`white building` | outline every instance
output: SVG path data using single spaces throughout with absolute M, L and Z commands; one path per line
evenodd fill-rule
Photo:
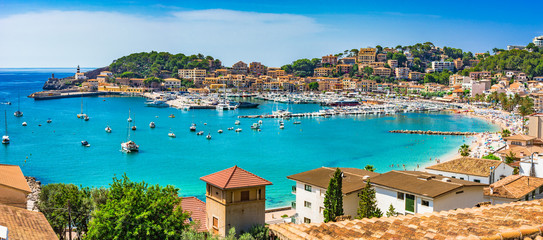
M 391 171 L 369 179 L 375 190 L 377 203 L 378 208 L 385 214 L 388 210 L 391 204 L 399 214 L 429 213 L 427 212 L 450 210 L 460 208 L 470 208 L 484 201 L 483 190 L 486 184 L 479 183 L 441 176 L 424 172 L 416 171 Z
M 410 69 L 406 67 L 399 67 L 401 68 L 396 68 L 394 69 L 395 73 L 396 79 L 408 79 L 409 77 L 409 75 Z
M 426 167 L 426 172 L 446 177 L 453 178 L 487 184 L 493 183 L 513 174 L 514 169 L 510 166 L 499 160 L 481 159 L 479 158 L 464 157 L 436 164 L 432 166 Z
M 436 61 L 432 61 L 432 69 L 437 72 L 440 72 L 446 69 L 452 72 L 453 70 L 454 72 L 454 62 Z
M 174 78 L 166 78 L 165 80 L 164 78 L 164 83 L 163 83 L 165 88 L 180 88 L 181 84 L 181 80 Z
M 507 177 L 484 188 L 485 200 L 493 204 L 498 204 L 514 202 L 519 201 L 527 201 L 535 199 L 539 199 L 543 198 L 543 178 L 532 177 L 516 175 L 512 175 Z
M 533 42 L 536 46 L 541 47 L 543 47 L 543 36 L 536 36 L 538 37 L 534 37 Z
M 324 202 L 325 194 L 331 178 L 336 170 L 336 168 L 322 167 L 316 169 L 288 176 L 287 178 L 296 181 L 296 186 L 292 186 L 292 193 L 296 195 L 296 200 L 292 205 L 296 210 L 295 223 L 319 223 L 324 222 Z M 357 214 L 358 204 L 359 200 L 358 193 L 366 186 L 363 180 L 380 175 L 377 173 L 355 168 L 340 168 L 344 175 L 342 182 L 343 204 L 344 215 L 349 215 L 354 218 Z

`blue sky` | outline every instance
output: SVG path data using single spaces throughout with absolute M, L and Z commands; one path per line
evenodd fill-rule
M 310 58 L 354 48 L 380 45 L 385 46 L 408 45 L 420 42 L 430 41 L 439 46 L 455 47 L 474 52 L 490 51 L 494 47 L 504 48 L 510 44 L 528 44 L 534 36 L 543 35 L 543 22 L 540 13 L 543 8 L 543 1 L 517 1 L 513 2 L 497 1 L 349 1 L 188 1 L 37 1 L 33 0 L 21 1 L 0 0 L 0 67 L 70 67 L 78 64 L 87 67 L 98 67 L 108 65 L 114 59 L 131 53 L 151 50 L 190 54 L 201 53 L 219 58 L 227 67 L 240 60 L 247 62 L 259 61 L 268 66 L 280 66 L 299 58 Z

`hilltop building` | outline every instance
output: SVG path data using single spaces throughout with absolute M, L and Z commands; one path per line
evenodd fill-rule
M 377 49 L 375 48 L 361 48 L 358 54 L 358 63 L 362 66 L 368 66 L 376 60 L 376 55 Z
M 453 62 L 437 61 L 433 61 L 431 62 L 432 70 L 434 70 L 436 72 L 440 72 L 446 69 L 452 72 L 454 71 L 454 67 L 455 67 Z
M 533 42 L 535 45 L 535 46 L 539 47 L 543 47 L 543 36 L 536 36 L 538 37 L 534 37 Z
M 426 167 L 426 171 L 430 173 L 452 178 L 457 178 L 461 180 L 465 180 L 479 183 L 490 184 L 513 174 L 513 168 L 503 162 L 504 161 L 485 159 L 466 157 L 462 157 L 456 159 L 436 164 L 432 166 Z
M 192 80 L 195 85 L 200 87 L 205 79 L 207 70 L 203 69 L 193 68 L 195 69 L 180 69 L 178 70 L 178 74 L 179 78 L 185 79 Z

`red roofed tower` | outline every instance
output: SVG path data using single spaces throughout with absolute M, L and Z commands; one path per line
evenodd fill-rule
M 199 178 L 206 182 L 206 196 L 207 228 L 213 233 L 225 236 L 232 227 L 235 227 L 238 234 L 242 231 L 247 232 L 252 225 L 259 224 L 264 225 L 265 221 L 265 196 L 266 186 L 272 183 L 247 171 L 236 166 L 224 170 Z

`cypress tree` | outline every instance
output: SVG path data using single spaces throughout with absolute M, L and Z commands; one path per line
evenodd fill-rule
M 324 202 L 324 222 L 334 221 L 337 216 L 343 216 L 343 204 L 342 181 L 342 175 L 341 169 L 337 168 L 333 176 L 330 180 L 329 185 L 326 192 Z
M 371 186 L 370 180 L 368 180 L 365 187 L 362 190 L 359 194 L 359 207 L 357 212 L 360 219 L 365 218 L 379 217 L 383 216 L 381 211 L 377 206 L 376 202 L 375 191 Z

